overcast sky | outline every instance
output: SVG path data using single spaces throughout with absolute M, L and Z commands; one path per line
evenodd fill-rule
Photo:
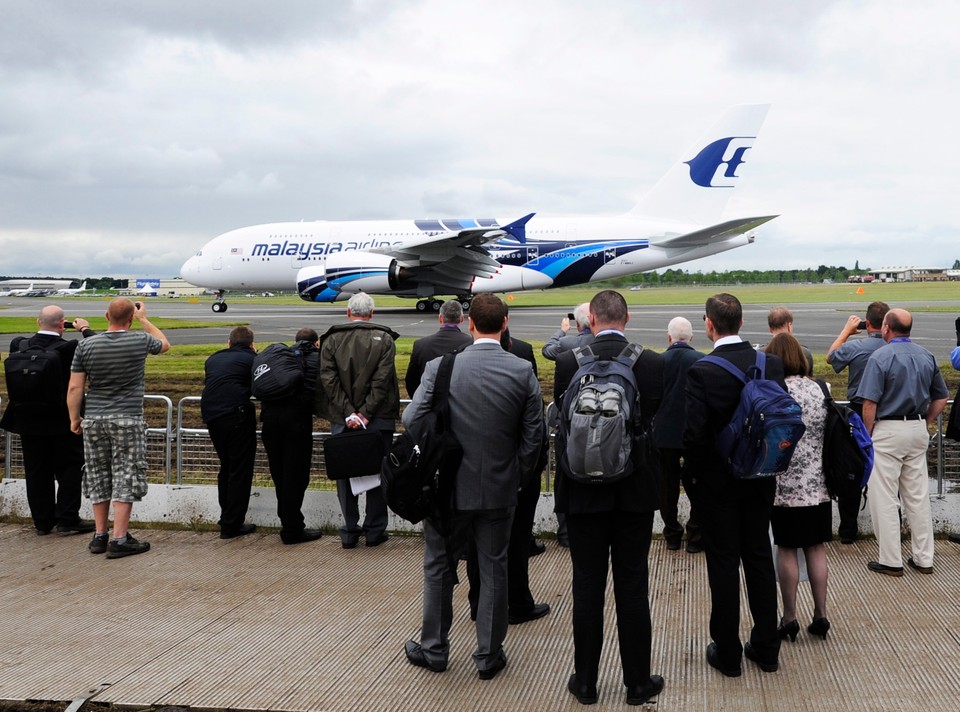
M 773 103 L 727 216 L 780 214 L 760 230 L 756 244 L 686 265 L 685 269 L 784 268 L 830 265 L 950 267 L 960 255 L 960 110 L 960 4 L 953 2 L 820 2 L 580 0 L 387 1 L 241 0 L 0 0 L 0 273 L 14 275 L 170 277 L 208 238 L 240 226 L 290 220 L 546 215 L 615 215 L 627 212 L 725 108 L 736 103 Z

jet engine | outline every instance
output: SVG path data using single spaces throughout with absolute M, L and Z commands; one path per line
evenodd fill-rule
M 386 255 L 367 252 L 349 251 L 326 256 L 323 264 L 302 267 L 297 274 L 297 286 L 300 297 L 306 301 L 321 302 L 331 302 L 347 298 L 356 292 L 385 293 L 396 289 L 400 282 L 400 267 L 396 259 Z

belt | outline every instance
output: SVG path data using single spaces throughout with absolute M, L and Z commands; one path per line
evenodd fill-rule
M 910 414 L 908 415 L 893 415 L 881 416 L 876 419 L 880 420 L 908 421 L 919 420 L 926 420 L 926 414 Z

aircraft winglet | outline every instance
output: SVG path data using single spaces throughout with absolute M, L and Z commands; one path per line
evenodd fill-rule
M 527 223 L 536 213 L 530 213 L 530 214 L 502 227 L 501 229 L 516 239 L 522 244 L 525 244 L 526 240 L 525 229 Z

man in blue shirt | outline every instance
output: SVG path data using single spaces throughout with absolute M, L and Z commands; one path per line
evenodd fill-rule
M 891 309 L 883 319 L 882 334 L 887 346 L 876 351 L 868 361 L 857 393 L 863 399 L 863 419 L 874 440 L 875 460 L 868 498 L 874 531 L 879 545 L 878 561 L 869 561 L 868 568 L 877 573 L 899 577 L 903 575 L 897 498 L 898 494 L 911 530 L 912 555 L 907 563 L 919 573 L 932 574 L 934 549 L 926 457 L 929 438 L 928 428 L 942 412 L 947 402 L 948 392 L 934 355 L 911 341 L 912 316 L 904 309 Z

